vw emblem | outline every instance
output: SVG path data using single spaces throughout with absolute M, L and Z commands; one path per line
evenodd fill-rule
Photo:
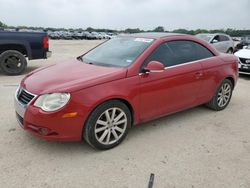
M 245 61 L 248 65 L 250 63 L 250 59 L 249 59 Z

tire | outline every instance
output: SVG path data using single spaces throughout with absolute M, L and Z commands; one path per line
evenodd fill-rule
M 233 85 L 231 81 L 227 79 L 225 79 L 220 85 L 216 92 L 214 96 L 206 105 L 210 108 L 216 111 L 219 111 L 225 109 L 228 105 L 231 99 L 233 90 Z
M 227 52 L 229 54 L 233 54 L 233 49 L 231 48 L 229 48 Z
M 22 74 L 25 70 L 27 66 L 27 61 L 23 54 L 18 51 L 14 50 L 10 50 L 3 52 L 0 56 L 0 67 L 5 74 L 10 75 L 18 75 Z
M 84 126 L 83 132 L 83 136 L 87 143 L 93 147 L 93 148 L 103 150 L 110 149 L 118 145 L 123 141 L 126 136 L 128 132 L 128 128 L 131 127 L 132 122 L 131 113 L 129 109 L 125 104 L 118 100 L 111 100 L 100 105 L 91 113 Z M 107 120 L 110 118 L 111 121 Z M 118 124 L 116 123 L 121 122 Z

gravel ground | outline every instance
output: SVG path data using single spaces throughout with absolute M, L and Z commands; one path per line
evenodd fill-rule
M 23 76 L 5 76 L 0 71 L 0 103 L 1 107 L 0 120 L 0 187 L 98 187 L 117 188 L 121 187 L 142 188 L 147 187 L 150 173 L 155 173 L 154 187 L 179 188 L 207 187 L 216 188 L 250 188 L 250 125 L 249 121 L 250 109 L 250 76 L 241 76 L 239 80 L 230 104 L 224 111 L 214 112 L 202 106 L 171 115 L 139 126 L 130 130 L 126 140 L 119 146 L 109 151 L 97 151 L 88 146 L 85 142 L 77 143 L 52 142 L 33 137 L 21 129 L 16 121 L 13 105 L 13 96 L 17 85 Z M 99 41 L 51 41 L 52 58 L 45 60 L 30 61 L 27 73 L 39 67 L 61 62 L 81 54 L 101 42 Z

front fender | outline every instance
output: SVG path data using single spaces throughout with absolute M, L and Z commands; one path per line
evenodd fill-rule
M 86 114 L 85 115 L 89 116 L 89 115 L 96 107 L 105 102 L 114 99 L 123 100 L 130 104 L 130 105 L 133 110 L 134 124 L 137 124 L 139 121 L 139 78 L 136 76 L 128 78 L 126 78 L 122 79 L 91 87 L 81 90 L 72 93 L 75 99 L 75 101 L 79 101 L 81 107 L 82 106 L 83 107 Z

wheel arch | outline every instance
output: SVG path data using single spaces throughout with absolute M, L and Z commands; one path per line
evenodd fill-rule
M 97 107 L 101 105 L 110 101 L 119 101 L 126 105 L 129 109 L 129 110 L 131 113 L 131 127 L 129 128 L 133 127 L 134 119 L 134 110 L 130 102 L 127 100 L 123 98 L 117 97 L 113 98 L 107 99 L 103 101 L 102 101 L 97 104 L 96 104 L 94 108 L 92 108 L 87 117 L 83 125 L 82 129 L 81 133 L 82 131 L 82 135 L 81 138 L 83 138 L 85 133 L 85 125 L 91 114 Z
M 227 80 L 231 81 L 231 82 L 233 86 L 233 90 L 235 86 L 235 81 L 233 77 L 229 76 L 224 79 L 229 79 Z
M 22 43 L 13 41 L 7 41 L 4 43 L 0 43 L 0 54 L 4 52 L 5 51 L 10 50 L 14 50 L 18 51 L 29 58 L 30 60 L 31 56 L 31 51 L 29 47 L 26 43 Z
M 110 98 L 102 101 L 95 105 L 95 106 L 91 111 L 88 116 L 89 117 L 92 112 L 99 106 L 102 104 L 103 104 L 110 101 L 119 101 L 123 103 L 128 107 L 131 114 L 131 122 L 132 120 L 131 125 L 132 128 L 134 121 L 134 109 L 130 102 L 127 100 L 121 97 L 113 97 L 115 98 Z
M 116 100 L 120 101 L 126 105 L 129 109 L 131 114 L 131 127 L 133 127 L 134 119 L 134 110 L 132 106 L 129 101 L 122 98 L 116 98 L 111 100 Z

